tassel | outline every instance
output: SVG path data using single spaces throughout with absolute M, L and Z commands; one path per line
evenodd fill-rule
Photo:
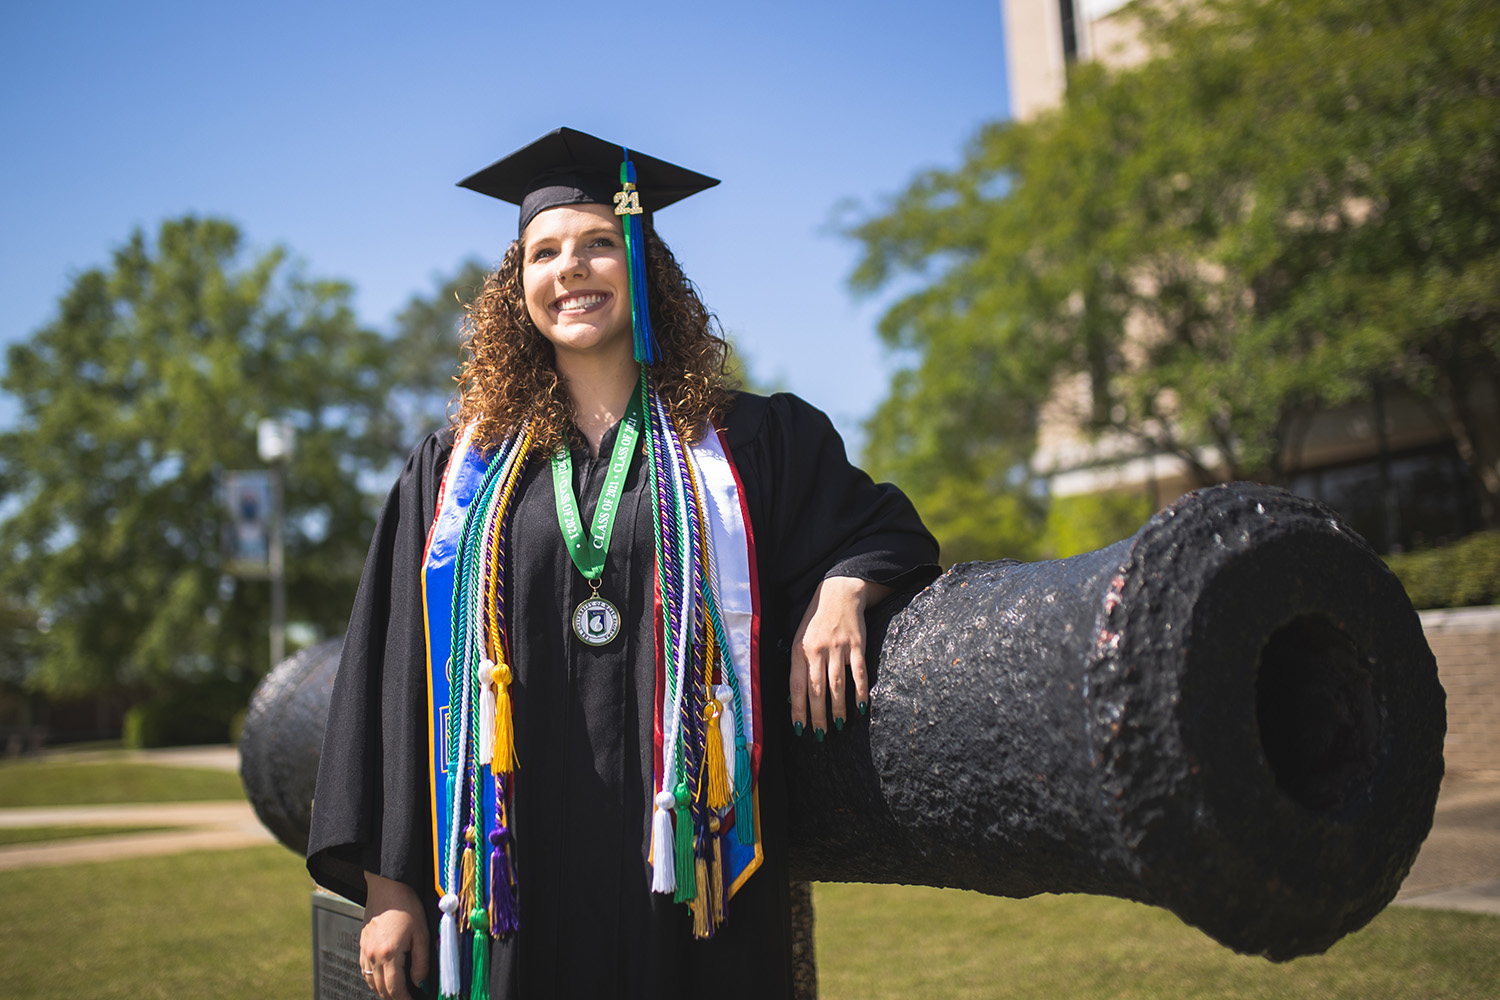
M 469 915 L 469 923 L 474 932 L 471 975 L 470 1000 L 489 1000 L 489 950 L 490 939 L 487 916 L 483 907 L 476 907 Z
M 455 914 L 459 905 L 458 897 L 449 892 L 443 896 L 438 905 L 443 914 L 440 923 L 439 976 L 440 997 L 444 1000 L 458 1000 L 460 986 L 459 949 Z
M 492 771 L 495 775 L 511 774 L 515 767 L 515 756 L 514 733 L 510 687 L 513 672 L 506 663 L 502 662 L 494 666 L 493 676 L 496 692 L 493 727 L 494 737 L 494 751 Z
M 721 705 L 716 699 L 708 699 L 703 714 L 708 726 L 705 740 L 708 804 L 715 811 L 726 809 L 732 801 L 720 728 Z
M 709 903 L 706 891 L 697 894 L 689 904 L 692 915 L 694 937 L 701 940 L 713 937 L 711 922 L 709 916 Z M 698 856 L 695 863 L 696 875 L 699 882 L 706 885 L 708 880 L 705 858 Z
M 480 689 L 480 695 L 478 747 L 478 762 L 481 766 L 490 764 L 493 756 L 495 729 L 495 703 L 496 699 L 493 684 L 494 663 L 485 658 L 481 663 L 477 672 Z
M 737 726 L 732 718 L 721 719 L 719 728 L 729 785 L 731 789 L 737 788 L 737 778 L 739 762 L 735 754 L 735 745 L 737 741 Z M 720 684 L 714 689 L 715 695 L 727 716 L 729 706 L 734 704 L 733 690 L 728 684 Z
M 623 189 L 615 197 L 615 214 L 623 216 L 622 220 L 630 285 L 634 360 L 645 365 L 655 365 L 660 359 L 660 350 L 651 331 L 649 312 L 648 285 L 645 272 L 645 240 L 636 185 L 636 169 L 625 149 L 625 158 L 620 167 L 620 181 Z
M 709 824 L 711 847 L 711 853 L 708 888 L 709 904 L 709 915 L 713 928 L 718 929 L 726 921 L 726 905 L 722 854 L 720 836 L 721 823 L 717 817 L 711 817 Z
M 676 887 L 674 902 L 687 902 L 697 895 L 693 854 L 693 819 L 690 806 L 691 801 L 686 784 L 679 784 L 674 797 L 676 803 L 675 830 L 675 869 Z
M 671 810 L 675 804 L 675 798 L 671 792 L 661 791 L 655 797 L 652 830 L 651 855 L 653 866 L 652 892 L 670 893 L 676 889 L 675 864 Z
M 505 841 L 508 833 L 505 827 L 501 827 L 490 833 L 489 840 L 493 848 L 490 858 L 491 915 L 490 924 L 493 935 L 503 940 L 518 929 L 518 913 Z
M 476 882 L 475 833 L 471 825 L 465 831 L 464 837 L 467 845 L 463 851 L 461 865 L 461 883 L 459 899 L 462 914 L 465 920 L 475 906 Z
M 743 740 L 737 739 L 735 756 L 736 764 L 736 773 L 735 834 L 741 846 L 752 846 L 755 842 L 753 791 L 753 777 L 748 748 Z
M 490 924 L 494 936 L 504 938 L 518 929 L 518 911 L 506 842 L 508 838 L 508 830 L 502 826 L 489 834 L 489 840 L 493 848 L 490 858 L 491 915 Z

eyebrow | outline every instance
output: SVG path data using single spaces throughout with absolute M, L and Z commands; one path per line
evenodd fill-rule
M 602 222 L 584 229 L 577 234 L 581 238 L 587 238 L 600 235 L 606 235 L 612 237 L 617 237 L 621 234 L 611 225 Z M 547 237 L 529 238 L 523 241 L 523 248 L 528 248 L 541 243 L 557 239 L 556 235 Z

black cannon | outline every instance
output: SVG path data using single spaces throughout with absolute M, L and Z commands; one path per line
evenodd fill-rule
M 1393 898 L 1430 827 L 1442 770 L 1444 697 L 1420 623 L 1399 583 L 1368 546 L 1323 505 L 1268 487 L 1238 484 L 1191 493 L 1157 515 L 1134 537 L 1071 559 L 1026 564 L 1007 561 L 959 565 L 922 592 L 889 601 L 871 613 L 869 634 L 875 673 L 869 720 L 854 719 L 837 740 L 798 741 L 791 758 L 792 876 L 799 879 L 903 883 L 964 888 L 1004 896 L 1075 892 L 1115 896 L 1163 906 L 1236 951 L 1282 960 L 1322 951 L 1369 920 Z M 306 651 L 270 676 L 250 707 L 242 742 L 244 783 L 264 822 L 292 849 L 304 848 L 321 725 L 337 659 L 337 642 Z

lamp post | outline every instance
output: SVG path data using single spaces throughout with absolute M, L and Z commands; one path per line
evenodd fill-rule
M 295 429 L 288 420 L 263 419 L 256 428 L 259 457 L 268 464 L 271 484 L 271 519 L 268 560 L 271 589 L 270 663 L 273 670 L 285 657 L 285 583 L 284 560 L 284 481 L 285 467 L 294 450 Z

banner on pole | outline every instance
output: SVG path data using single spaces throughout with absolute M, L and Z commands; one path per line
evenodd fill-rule
M 264 470 L 224 472 L 224 500 L 228 513 L 224 542 L 228 573 L 243 577 L 266 578 L 269 574 L 269 561 L 272 506 L 270 475 Z

